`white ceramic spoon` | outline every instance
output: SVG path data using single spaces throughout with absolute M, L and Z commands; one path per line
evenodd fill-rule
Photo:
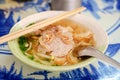
M 92 56 L 96 58 L 106 62 L 120 69 L 120 63 L 109 57 L 98 50 L 92 47 L 88 47 L 84 49 L 83 50 L 78 52 L 79 54 L 79 56 Z

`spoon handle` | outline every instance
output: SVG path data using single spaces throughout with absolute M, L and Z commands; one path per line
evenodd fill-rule
M 92 56 L 106 62 L 120 69 L 120 63 L 109 57 L 98 50 L 92 47 L 89 47 L 79 52 L 79 55 L 82 56 Z

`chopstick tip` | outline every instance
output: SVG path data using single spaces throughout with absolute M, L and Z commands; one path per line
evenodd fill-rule
M 83 9 L 83 10 L 87 9 L 87 8 L 83 6 L 79 7 Z

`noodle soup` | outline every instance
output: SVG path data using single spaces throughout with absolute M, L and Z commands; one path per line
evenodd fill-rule
M 59 21 L 55 23 L 33 32 L 20 37 L 18 40 L 19 46 L 20 50 L 21 49 L 25 56 L 32 60 L 41 64 L 47 65 L 58 66 L 63 66 L 76 64 L 80 62 L 85 59 L 78 56 L 78 51 L 83 49 L 89 46 L 93 46 L 97 45 L 94 43 L 96 43 L 94 39 L 94 34 L 87 28 L 81 24 L 78 24 L 78 23 L 68 19 L 64 19 L 64 20 Z

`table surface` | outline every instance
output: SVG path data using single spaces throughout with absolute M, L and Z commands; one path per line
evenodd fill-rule
M 8 47 L 7 43 L 2 43 L 4 44 L 0 44 L 0 80 L 120 80 L 120 70 L 112 66 L 111 66 L 103 61 L 99 60 L 97 60 L 90 64 L 82 68 L 79 68 L 74 70 L 62 72 L 53 72 L 42 70 L 35 69 L 31 67 L 26 65 L 20 61 L 15 58 L 12 54 Z M 109 37 L 109 45 L 105 53 L 107 55 L 119 62 L 120 62 L 120 0 L 82 0 L 82 5 L 86 7 L 88 9 L 82 13 L 85 15 L 90 17 L 88 18 L 91 18 L 95 20 L 99 23 L 102 24 L 102 28 L 106 31 Z M 0 36 L 2 36 L 9 33 L 9 31 L 14 24 L 19 21 L 23 18 L 32 14 L 44 11 L 50 10 L 50 0 L 0 0 Z

